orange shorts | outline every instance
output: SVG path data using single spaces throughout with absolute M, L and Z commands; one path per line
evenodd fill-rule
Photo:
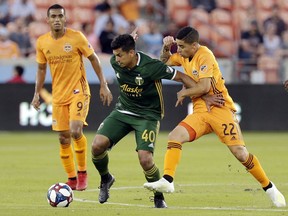
M 88 114 L 90 101 L 90 95 L 76 95 L 72 100 L 70 104 L 64 105 L 57 105 L 53 104 L 52 117 L 52 129 L 55 131 L 62 131 L 69 130 L 70 128 L 69 124 L 71 120 L 78 120 L 83 122 L 85 126 L 89 125 L 86 123 L 86 118 Z
M 186 128 L 188 132 L 193 128 L 196 133 L 195 140 L 206 134 L 213 132 L 218 136 L 221 142 L 227 145 L 245 145 L 242 135 L 238 120 L 237 119 L 235 113 L 231 110 L 225 107 L 220 108 L 215 106 L 210 112 L 196 113 L 191 114 L 186 117 L 180 124 Z

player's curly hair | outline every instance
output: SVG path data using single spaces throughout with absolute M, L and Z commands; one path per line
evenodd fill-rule
M 113 39 L 112 43 L 111 41 L 111 46 L 112 50 L 119 49 L 120 47 L 123 51 L 127 52 L 131 50 L 135 50 L 135 41 L 133 37 L 129 34 L 121 34 L 123 35 L 119 35 Z
M 182 40 L 186 43 L 190 43 L 189 44 L 196 42 L 198 43 L 199 41 L 199 34 L 197 30 L 189 26 L 188 26 L 181 28 L 178 32 L 176 38 L 177 39 Z

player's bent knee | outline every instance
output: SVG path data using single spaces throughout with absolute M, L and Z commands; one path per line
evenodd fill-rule
M 241 145 L 237 146 L 229 146 L 229 148 L 233 155 L 241 162 L 245 162 L 247 159 L 249 155 L 249 153 L 246 148 L 245 146 L 240 146 Z
M 138 152 L 139 162 L 141 166 L 144 170 L 148 170 L 149 169 L 154 165 L 153 156 L 151 152 L 142 150 L 139 150 Z
M 96 135 L 92 143 L 92 153 L 96 155 L 98 155 L 102 153 L 108 149 L 110 145 L 110 142 L 108 138 L 104 136 L 100 135 Z
M 58 139 L 59 139 L 60 144 L 70 144 L 71 142 L 71 138 L 69 133 L 59 133 Z
M 74 139 L 79 139 L 82 135 L 82 129 L 80 128 L 76 128 L 78 129 L 71 129 L 71 137 Z

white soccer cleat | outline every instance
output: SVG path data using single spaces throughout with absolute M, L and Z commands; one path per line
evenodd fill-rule
M 285 207 L 286 205 L 285 197 L 282 194 L 271 181 L 272 185 L 272 187 L 266 190 L 266 193 L 272 201 L 275 206 L 278 207 Z
M 152 191 L 155 191 L 165 193 L 173 193 L 174 191 L 174 183 L 172 182 L 173 183 L 168 182 L 165 178 L 161 178 L 161 179 L 155 182 L 148 182 L 143 184 L 144 188 L 146 188 Z

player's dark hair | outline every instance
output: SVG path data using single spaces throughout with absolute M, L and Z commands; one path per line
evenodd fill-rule
M 24 72 L 24 68 L 22 66 L 18 65 L 16 65 L 14 69 L 15 69 L 15 70 L 19 76 L 22 76 Z
M 47 11 L 47 17 L 49 17 L 49 13 L 51 9 L 63 9 L 64 10 L 64 14 L 66 14 L 65 9 L 64 7 L 58 4 L 53 4 L 55 5 L 50 6 Z
M 120 47 L 123 51 L 127 52 L 131 50 L 135 50 L 135 41 L 133 37 L 129 34 L 123 34 L 114 38 L 112 42 L 111 41 L 111 46 L 112 50 L 119 49 Z
M 188 26 L 181 28 L 178 32 L 176 38 L 177 39 L 182 40 L 186 43 L 191 44 L 195 42 L 199 43 L 199 34 L 197 30 L 189 26 Z

